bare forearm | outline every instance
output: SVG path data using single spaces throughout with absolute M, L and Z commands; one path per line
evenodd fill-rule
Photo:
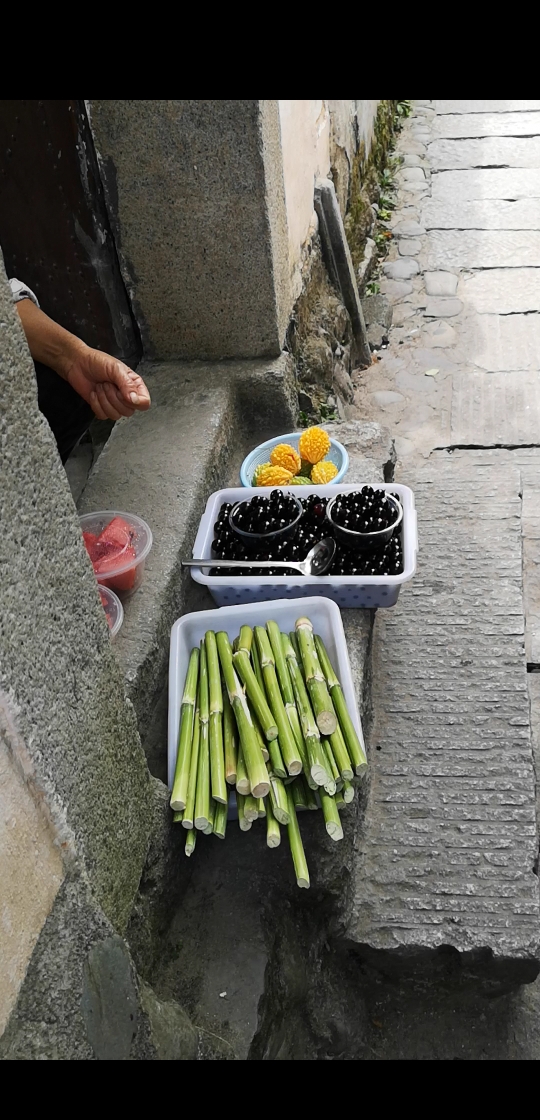
M 86 344 L 51 319 L 29 299 L 19 300 L 16 305 L 27 340 L 32 358 L 48 366 L 65 379 L 71 366 L 87 349 Z

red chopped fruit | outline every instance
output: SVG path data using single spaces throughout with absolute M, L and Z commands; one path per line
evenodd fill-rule
M 98 539 L 97 535 L 90 532 L 85 531 L 82 535 L 87 550 L 90 556 L 92 556 L 92 552 L 95 546 Z
M 106 544 L 115 547 L 116 550 L 122 550 L 131 544 L 135 534 L 133 529 L 122 517 L 115 516 L 98 537 L 98 544 Z
M 100 582 L 113 590 L 125 591 L 133 589 L 136 578 L 136 551 L 131 545 L 120 550 L 111 552 L 96 559 L 93 564 L 95 573 L 99 578 Z M 108 572 L 114 571 L 125 563 L 133 563 L 133 566 L 124 571 L 109 578 L 105 578 Z

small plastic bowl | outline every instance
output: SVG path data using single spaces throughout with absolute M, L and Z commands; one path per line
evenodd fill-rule
M 400 503 L 392 495 L 387 493 L 387 500 L 391 501 L 396 509 L 396 519 L 391 525 L 381 530 L 365 533 L 347 529 L 335 522 L 332 517 L 332 509 L 334 504 L 341 495 L 337 495 L 329 501 L 326 507 L 326 517 L 332 526 L 335 537 L 351 550 L 357 551 L 376 548 L 388 543 L 397 528 L 401 524 L 403 517 L 403 509 Z
M 80 515 L 80 525 L 83 532 L 99 536 L 115 517 L 120 518 L 130 526 L 130 547 L 135 551 L 135 560 L 132 555 L 122 557 L 122 552 L 109 563 L 105 572 L 99 560 L 93 562 L 94 572 L 100 586 L 109 588 L 123 598 L 128 598 L 140 585 L 144 576 L 145 561 L 151 549 L 153 541 L 151 530 L 145 521 L 136 515 L 114 510 L 108 510 Z
M 243 461 L 240 471 L 240 480 L 243 487 L 252 487 L 255 468 L 269 461 L 272 450 L 281 443 L 288 443 L 298 451 L 299 442 L 302 432 L 296 432 L 275 437 L 259 445 Z M 343 479 L 348 469 L 349 463 L 349 456 L 345 447 L 338 441 L 330 438 L 331 448 L 323 460 L 332 462 L 337 468 L 338 473 L 331 481 L 331 486 L 340 483 Z
M 229 525 L 233 532 L 242 539 L 245 545 L 251 545 L 256 546 L 267 541 L 271 542 L 279 540 L 284 540 L 294 532 L 304 511 L 301 501 L 296 495 L 288 494 L 287 497 L 292 498 L 296 505 L 297 509 L 297 517 L 285 527 L 265 533 L 253 533 L 245 531 L 234 524 L 234 517 L 241 506 L 247 504 L 248 500 L 236 502 L 229 514 Z M 267 492 L 270 493 L 270 487 Z
M 119 598 L 109 587 L 98 584 L 98 588 L 109 627 L 111 639 L 114 639 L 122 626 L 124 616 L 124 612 L 122 604 Z

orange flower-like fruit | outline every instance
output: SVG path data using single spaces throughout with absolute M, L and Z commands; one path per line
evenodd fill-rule
M 322 460 L 329 450 L 331 445 L 330 440 L 326 432 L 315 426 L 305 430 L 300 437 L 299 442 L 299 450 L 301 458 L 315 464 Z

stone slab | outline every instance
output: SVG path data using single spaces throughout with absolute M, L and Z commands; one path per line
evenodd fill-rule
M 400 255 L 407 256 L 415 256 L 419 254 L 422 248 L 422 244 L 420 241 L 413 238 L 401 238 L 398 247 Z
M 427 296 L 437 296 L 450 297 L 455 296 L 458 282 L 458 277 L 454 274 L 444 271 L 437 272 L 428 272 L 424 273 L 424 282 Z
M 196 585 L 181 570 L 180 559 L 190 557 L 199 520 L 209 495 L 225 483 L 229 458 L 245 423 L 252 436 L 251 443 L 257 444 L 260 433 L 279 434 L 295 423 L 296 406 L 288 356 L 273 361 L 217 363 L 150 363 L 140 368 L 152 394 L 152 409 L 117 424 L 90 477 L 80 502 L 81 513 L 94 509 L 123 509 L 140 514 L 149 524 L 155 537 L 142 585 L 125 604 L 124 623 L 115 645 L 125 673 L 128 692 L 136 708 L 142 735 L 147 731 L 156 691 L 163 685 L 171 625 L 182 612 L 186 594 L 194 594 Z
M 480 313 L 505 314 L 540 312 L 540 271 L 536 268 L 513 269 L 493 268 L 460 278 L 458 294 L 465 304 Z
M 432 177 L 432 197 L 433 201 L 448 200 L 454 203 L 471 200 L 497 199 L 501 200 L 540 199 L 540 175 L 533 169 L 521 168 L 515 169 L 511 168 L 501 169 L 494 169 L 462 170 L 442 171 Z
M 434 104 L 438 115 L 453 114 L 492 113 L 507 113 L 540 110 L 540 101 L 536 100 L 436 100 Z
M 540 374 L 535 371 L 521 373 L 517 378 L 505 373 L 488 373 L 478 370 L 453 374 L 450 441 L 453 446 L 472 447 L 518 447 L 522 445 L 537 445 L 540 428 Z
M 375 625 L 373 691 L 374 723 L 369 737 L 371 778 L 364 829 L 358 837 L 353 872 L 353 900 L 347 935 L 360 946 L 410 956 L 443 946 L 494 953 L 494 960 L 513 960 L 527 978 L 540 957 L 538 880 L 533 870 L 537 849 L 534 779 L 523 636 L 524 623 L 521 588 L 520 475 L 505 464 L 486 468 L 456 464 L 444 453 L 434 456 L 412 481 L 417 503 L 421 545 L 418 574 L 393 611 L 379 612 Z
M 488 372 L 502 372 L 517 373 L 523 371 L 536 372 L 540 367 L 540 314 L 510 315 L 484 315 L 478 315 L 469 323 L 466 349 L 467 359 Z
M 496 230 L 433 230 L 427 243 L 425 265 L 429 270 L 444 269 L 507 268 L 511 269 L 527 266 L 540 267 L 540 231 Z M 399 244 L 400 251 L 411 242 L 404 241 Z
M 381 290 L 387 299 L 391 304 L 395 304 L 413 292 L 413 285 L 407 280 L 400 280 L 390 279 L 388 280 L 383 280 L 381 284 Z M 416 264 L 418 262 L 411 262 Z
M 434 140 L 429 147 L 429 160 L 432 170 L 459 169 L 489 167 L 540 168 L 540 137 L 495 136 L 478 139 L 446 139 Z
M 435 319 L 454 317 L 461 313 L 463 306 L 462 302 L 458 299 L 439 297 L 432 297 L 427 300 L 424 313 L 426 317 L 437 318 Z
M 406 280 L 419 273 L 420 269 L 418 262 L 412 259 L 401 259 L 389 262 L 386 262 L 383 266 L 383 273 L 392 280 Z
M 444 137 L 523 136 L 536 136 L 540 134 L 540 111 L 528 111 L 497 113 L 446 114 L 437 119 L 436 129 L 439 136 Z
M 449 196 L 442 199 L 428 199 L 423 203 L 422 220 L 427 229 L 447 228 L 462 229 L 476 228 L 480 229 L 523 230 L 540 228 L 540 200 L 536 198 L 512 201 L 497 198 L 464 200 L 460 199 L 454 200 Z

